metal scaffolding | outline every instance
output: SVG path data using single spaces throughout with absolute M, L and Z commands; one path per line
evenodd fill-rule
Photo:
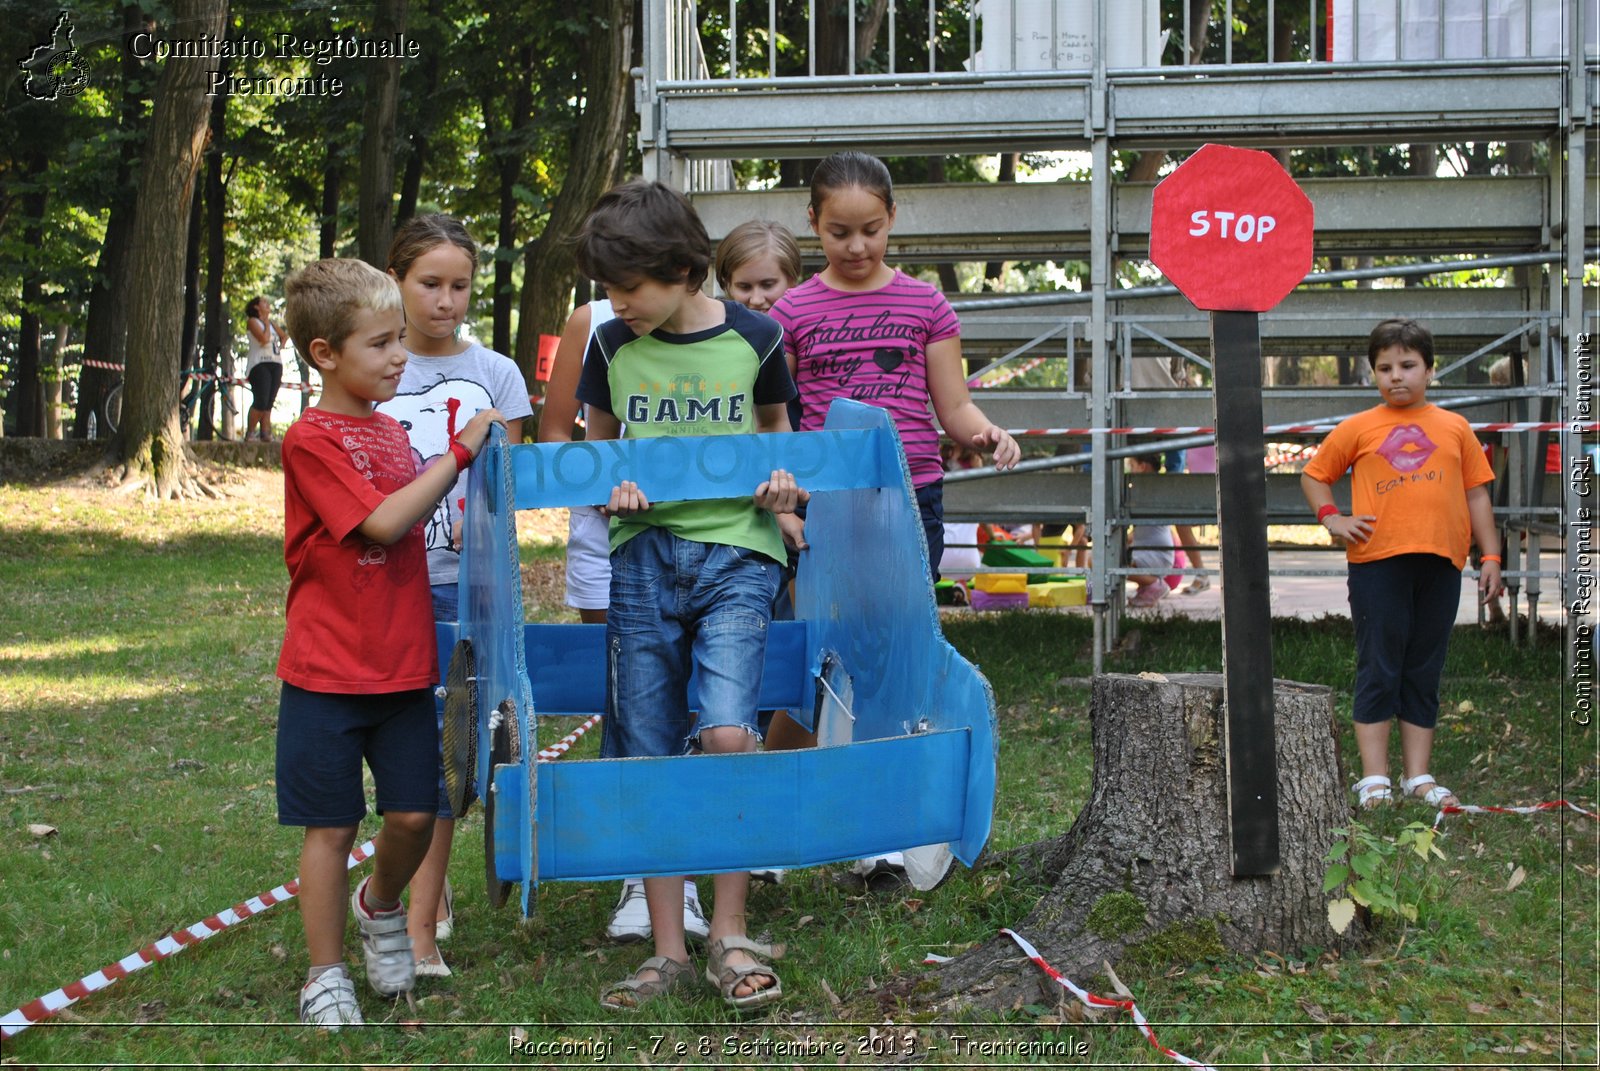
M 844 26 L 823 23 L 814 0 L 644 0 L 644 67 L 636 73 L 645 173 L 689 191 L 715 239 L 746 218 L 787 221 L 814 259 L 801 190 L 734 190 L 730 160 L 815 158 L 846 147 L 892 156 L 1058 151 L 1085 153 L 1088 173 L 1076 181 L 902 187 L 889 257 L 896 262 L 1047 260 L 1088 262 L 1083 292 L 950 297 L 962 320 L 965 355 L 1036 370 L 980 397 L 985 410 L 1001 427 L 1043 430 L 1210 425 L 1209 389 L 1136 389 L 1135 362 L 1176 360 L 1205 376 L 1207 318 L 1167 287 L 1122 288 L 1114 264 L 1147 256 L 1151 183 L 1124 182 L 1112 169 L 1114 150 L 1187 151 L 1209 141 L 1267 148 L 1528 141 L 1544 147 L 1545 173 L 1305 179 L 1317 214 L 1317 258 L 1404 257 L 1408 267 L 1322 273 L 1261 319 L 1266 353 L 1289 361 L 1322 355 L 1359 363 L 1369 326 L 1388 315 L 1414 315 L 1438 338 L 1440 383 L 1429 396 L 1476 421 L 1564 421 L 1598 313 L 1585 305 L 1584 270 L 1600 237 L 1592 211 L 1600 195 L 1586 140 L 1595 119 L 1600 0 L 1477 0 L 1437 17 L 1438 6 L 1315 0 L 1265 4 L 1266 25 L 1245 26 L 1228 2 L 1203 57 L 1185 47 L 1197 8 L 1190 0 L 992 0 L 907 5 L 891 0 L 870 38 L 866 3 L 850 2 Z M 952 519 L 1087 521 L 1094 545 L 1098 655 L 1115 641 L 1122 602 L 1118 568 L 1127 524 L 1155 520 L 1207 523 L 1215 518 L 1214 478 L 1178 475 L 1130 483 L 1121 473 L 1125 435 L 1031 436 L 1087 465 L 1069 472 L 1053 457 L 1010 477 L 950 480 L 945 508 Z M 1532 620 L 1552 587 L 1565 607 L 1578 564 L 1576 540 L 1565 540 L 1567 568 L 1557 575 L 1526 566 L 1579 510 L 1579 488 L 1562 476 L 1582 457 L 1578 434 L 1512 433 L 1496 511 L 1507 531 L 1506 569 Z M 1263 400 L 1268 424 L 1311 424 L 1372 405 L 1371 388 L 1268 385 Z M 1495 287 L 1397 285 L 1403 277 L 1462 272 L 1464 259 L 1516 273 Z M 1305 521 L 1294 477 L 1269 477 L 1269 521 Z M 1489 386 L 1483 367 L 1500 354 L 1515 358 L 1511 385 Z M 1562 474 L 1545 473 L 1545 440 L 1562 443 Z M 914 19 L 923 44 L 908 49 L 905 19 Z

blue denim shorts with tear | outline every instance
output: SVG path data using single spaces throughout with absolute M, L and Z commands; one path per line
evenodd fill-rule
M 614 551 L 607 628 L 607 708 L 601 757 L 672 756 L 686 753 L 692 741 L 688 686 L 692 668 L 697 676 L 695 735 L 710 727 L 739 726 L 758 738 L 757 708 L 767 637 L 781 566 L 766 555 L 743 547 L 681 539 L 664 528 L 653 527 L 640 532 Z

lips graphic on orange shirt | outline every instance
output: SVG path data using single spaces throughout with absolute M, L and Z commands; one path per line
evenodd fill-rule
M 1396 425 L 1388 435 L 1382 445 L 1374 452 L 1385 460 L 1399 473 L 1411 473 L 1421 468 L 1438 448 L 1418 425 Z

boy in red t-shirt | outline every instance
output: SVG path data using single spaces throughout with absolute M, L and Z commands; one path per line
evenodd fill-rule
M 377 809 L 384 815 L 373 871 L 350 898 L 361 935 L 369 983 L 383 996 L 410 991 L 415 969 L 400 896 L 429 847 L 437 804 L 437 732 L 431 688 L 438 672 L 422 524 L 481 446 L 498 411 L 482 410 L 467 424 L 449 450 L 419 476 L 404 428 L 372 407 L 394 396 L 407 360 L 400 290 L 392 278 L 359 260 L 327 259 L 310 265 L 288 279 L 286 318 L 297 352 L 307 355 L 323 377 L 322 397 L 286 433 L 282 447 L 286 508 L 285 558 L 290 576 L 285 635 L 277 672 L 283 681 L 277 735 L 276 777 L 280 824 L 305 826 L 298 892 L 311 966 L 298 1000 L 300 1021 L 333 1030 L 363 1021 L 343 956 L 348 857 L 365 811 L 361 765 L 364 755 L 374 775 Z
M 1425 401 L 1434 362 L 1432 334 L 1413 320 L 1391 319 L 1378 324 L 1369 337 L 1369 360 L 1384 404 L 1343 421 L 1330 433 L 1302 474 L 1302 489 L 1319 522 L 1346 545 L 1349 573 L 1348 590 L 1358 650 L 1352 717 L 1364 775 L 1354 787 L 1363 808 L 1390 799 L 1388 763 L 1389 720 L 1401 720 L 1402 791 L 1436 808 L 1459 803 L 1428 771 L 1439 702 L 1439 684 L 1460 597 L 1462 569 L 1474 539 L 1482 552 L 1478 586 L 1481 599 L 1493 599 L 1502 591 L 1500 545 L 1487 486 L 1494 476 L 1466 419 Z M 1354 514 L 1345 517 L 1333 503 L 1330 485 L 1350 470 Z

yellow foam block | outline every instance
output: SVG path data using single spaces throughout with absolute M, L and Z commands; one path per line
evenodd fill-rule
M 981 573 L 976 575 L 974 583 L 979 590 L 994 594 L 1015 594 L 1024 593 L 1028 590 L 1026 574 L 992 573 Z
M 1037 549 L 1039 553 L 1051 559 L 1054 565 L 1061 567 L 1067 565 L 1067 545 L 1063 536 L 1044 536 L 1039 539 Z
M 1068 580 L 1029 585 L 1027 589 L 1029 597 L 1029 605 L 1033 607 L 1056 607 L 1085 605 L 1087 601 L 1086 581 L 1082 579 Z

